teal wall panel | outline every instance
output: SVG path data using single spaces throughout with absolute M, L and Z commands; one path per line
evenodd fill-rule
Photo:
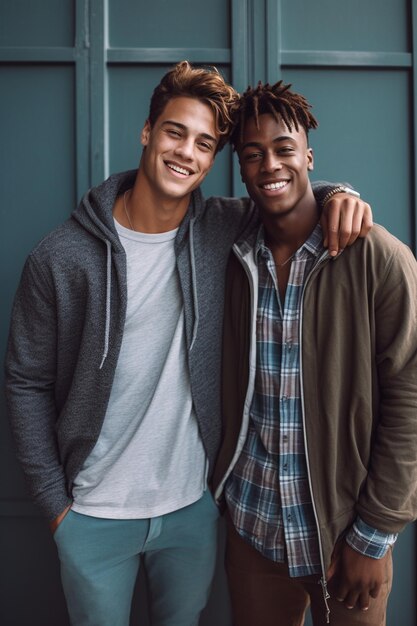
M 233 195 L 231 182 L 232 166 L 233 159 L 236 158 L 232 153 L 230 146 L 225 146 L 221 152 L 217 154 L 214 166 L 204 181 L 202 188 L 203 192 L 206 197 L 215 196 L 222 196 L 229 197 Z
M 109 67 L 108 76 L 109 110 L 109 171 L 120 171 L 137 167 L 141 152 L 140 135 L 149 111 L 149 101 L 156 84 L 164 73 L 168 70 L 169 66 L 151 66 L 123 65 Z
M 37 67 L 18 66 L 14 67 L 0 67 L 0 81 L 3 87 L 0 102 L 0 123 L 1 127 L 0 158 L 2 165 L 2 183 L 0 189 L 0 211 L 3 239 L 0 249 L 1 260 L 0 265 L 1 283 L 9 299 L 15 289 L 16 281 L 26 255 L 37 241 L 55 225 L 59 224 L 71 211 L 75 203 L 74 89 L 74 77 L 72 68 L 51 66 Z
M 407 52 L 411 50 L 411 40 L 409 26 L 410 7 L 408 2 L 401 0 L 384 0 L 376 2 L 372 0 L 351 0 L 345 2 L 330 0 L 320 0 L 320 2 L 308 2 L 304 0 L 282 0 L 281 5 L 283 50 L 329 50 Z
M 190 2 L 190 0 L 155 0 L 145 3 L 141 0 L 109 0 L 109 40 L 111 46 L 122 47 L 152 47 L 175 48 L 226 48 L 230 46 L 230 23 L 227 3 L 222 0 L 210 0 L 210 2 Z
M 75 24 L 75 8 L 73 0 L 44 0 L 37 2 L 33 0 L 1 0 L 0 5 L 0 46 L 71 46 L 74 40 Z
M 408 244 L 412 243 L 413 200 L 412 157 L 412 146 L 409 133 L 411 118 L 409 77 L 406 71 L 389 71 L 317 69 L 292 69 L 283 71 L 283 79 L 287 82 L 292 82 L 294 89 L 306 95 L 319 122 L 319 128 L 310 133 L 310 142 L 315 152 L 315 168 L 312 176 L 316 179 L 346 180 L 355 186 L 372 203 L 375 219 Z
M 409 526 L 401 533 L 393 551 L 394 567 L 394 574 L 393 585 L 389 601 L 387 615 L 387 626 L 415 626 L 417 623 L 417 614 L 416 593 L 417 587 L 416 564 L 417 549 L 416 532 L 416 524 Z

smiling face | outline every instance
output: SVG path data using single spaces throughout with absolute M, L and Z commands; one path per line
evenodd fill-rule
M 190 193 L 201 184 L 213 164 L 219 136 L 216 130 L 214 113 L 208 105 L 197 99 L 186 97 L 175 97 L 168 102 L 153 126 L 147 120 L 141 135 L 141 141 L 144 148 L 140 165 L 140 172 L 142 179 L 154 197 L 164 201 L 171 200 L 183 200 L 188 203 Z
M 306 134 L 303 129 L 297 130 L 293 127 L 291 132 L 283 121 L 277 122 L 271 114 L 261 114 L 259 118 L 259 130 L 256 126 L 255 119 L 251 118 L 245 123 L 243 135 L 237 149 L 240 163 L 240 168 L 242 179 L 246 186 L 248 193 L 257 206 L 261 213 L 271 216 L 282 216 L 311 202 L 312 193 L 308 175 L 308 171 L 313 169 L 313 156 L 312 151 L 308 146 Z

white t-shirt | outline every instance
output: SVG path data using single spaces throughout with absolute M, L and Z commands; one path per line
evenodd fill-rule
M 160 234 L 145 234 L 132 231 L 115 222 L 120 239 L 126 251 L 127 263 L 127 311 L 123 339 L 108 407 L 99 438 L 75 480 L 73 510 L 90 516 L 123 519 L 155 517 L 177 510 L 198 500 L 206 486 L 206 458 L 192 403 L 186 347 L 183 305 L 174 250 L 176 230 Z

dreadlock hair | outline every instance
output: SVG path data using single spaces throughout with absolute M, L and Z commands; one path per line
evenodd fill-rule
M 290 91 L 291 84 L 285 85 L 282 80 L 271 86 L 268 82 L 264 85 L 260 80 L 256 88 L 248 87 L 240 98 L 235 125 L 230 140 L 235 150 L 243 137 L 244 127 L 247 120 L 254 117 L 256 126 L 259 130 L 259 116 L 266 113 L 272 114 L 277 122 L 283 121 L 290 132 L 293 126 L 298 132 L 300 125 L 305 131 L 307 136 L 310 129 L 317 128 L 318 122 L 310 111 L 311 106 L 303 96 L 294 92 Z
M 198 68 L 191 66 L 188 61 L 182 61 L 165 74 L 155 89 L 151 98 L 148 120 L 152 127 L 170 99 L 177 97 L 188 97 L 197 99 L 208 105 L 214 113 L 216 130 L 219 135 L 219 141 L 215 152 L 220 151 L 228 141 L 233 125 L 234 115 L 238 105 L 239 95 L 231 86 L 227 84 L 217 69 L 213 66 L 206 68 Z

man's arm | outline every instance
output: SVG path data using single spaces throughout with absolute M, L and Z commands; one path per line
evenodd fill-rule
M 63 467 L 60 462 L 55 431 L 57 412 L 55 404 L 56 350 L 57 324 L 53 289 L 46 277 L 45 273 L 31 256 L 26 263 L 14 303 L 6 361 L 6 396 L 9 416 L 18 456 L 32 497 L 49 519 L 55 518 L 69 503 Z
M 397 533 L 385 533 L 371 527 L 358 517 L 342 541 L 338 543 L 332 556 L 332 561 L 327 576 L 335 594 L 336 599 L 345 604 L 346 608 L 351 609 L 357 605 L 362 610 L 368 610 L 371 598 L 377 597 L 383 584 L 388 582 L 390 565 L 388 552 L 397 539 Z
M 52 533 L 56 533 L 55 532 L 71 508 L 71 504 L 67 505 L 63 511 L 53 519 L 49 522 L 49 526 Z
M 379 595 L 382 585 L 388 583 L 390 575 L 390 556 L 389 552 L 379 559 L 373 559 L 354 550 L 345 540 L 341 540 L 337 545 L 332 556 L 332 561 L 327 576 L 330 592 L 339 602 L 343 602 L 347 609 L 352 609 L 356 606 L 363 611 L 368 611 L 372 597 L 375 598 Z
M 387 262 L 372 304 L 375 309 L 376 360 L 380 396 L 379 407 L 379 420 L 372 446 L 371 459 L 367 480 L 362 491 L 357 507 L 360 516 L 348 532 L 345 540 L 340 541 L 335 550 L 328 575 L 336 597 L 349 608 L 356 606 L 367 611 L 371 597 L 377 596 L 388 575 L 390 555 L 388 551 L 400 530 L 417 516 L 417 273 L 417 264 L 412 254 L 406 247 L 399 244 L 397 250 Z
M 351 245 L 358 237 L 366 237 L 373 224 L 371 207 L 367 203 L 360 199 L 359 194 L 345 184 L 331 183 L 323 181 L 312 182 L 312 187 L 317 202 L 321 209 L 321 216 L 320 220 L 323 231 L 324 244 L 329 250 L 331 256 L 335 256 L 347 246 Z

